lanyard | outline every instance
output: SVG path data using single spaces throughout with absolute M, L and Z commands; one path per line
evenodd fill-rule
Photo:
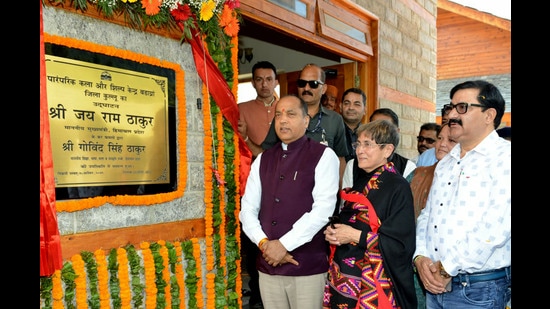
M 312 134 L 321 131 L 321 143 L 328 146 L 328 142 L 326 140 L 326 132 L 321 126 L 321 122 L 323 113 L 320 110 L 318 120 L 314 129 L 312 130 L 307 129 L 306 131 Z
M 315 133 L 323 130 L 323 128 L 321 126 L 322 113 L 320 110 L 318 120 L 314 129 L 312 130 L 307 129 L 307 132 L 311 133 Z

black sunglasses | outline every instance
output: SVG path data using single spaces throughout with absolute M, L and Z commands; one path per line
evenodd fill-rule
M 297 85 L 299 88 L 303 88 L 307 85 L 305 84 L 309 84 L 310 88 L 315 89 L 319 87 L 319 85 L 323 85 L 324 83 L 320 81 L 316 80 L 312 80 L 308 81 L 302 79 L 298 79 L 297 81 Z
M 456 108 L 458 114 L 465 114 L 468 110 L 469 105 L 470 106 L 481 107 L 485 107 L 485 105 L 472 103 L 458 103 L 454 105 L 452 104 L 445 104 L 442 109 L 444 113 L 444 114 L 448 114 L 453 110 L 451 109 Z
M 426 141 L 428 144 L 432 144 L 436 141 L 434 139 L 430 138 L 426 138 L 422 136 L 417 136 L 417 140 L 418 142 L 422 142 Z

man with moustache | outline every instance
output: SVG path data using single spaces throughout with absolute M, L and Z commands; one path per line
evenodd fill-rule
M 242 201 L 242 207 L 239 216 L 243 230 L 250 239 L 263 253 L 256 258 L 256 263 L 259 273 L 259 284 L 264 307 L 284 309 L 322 308 L 324 287 L 328 265 L 328 244 L 324 239 L 322 230 L 333 212 L 338 188 L 339 160 L 332 149 L 304 135 L 310 121 L 306 103 L 295 95 L 282 96 L 276 107 L 274 122 L 277 135 L 281 141 L 259 154 L 252 164 Z
M 345 157 L 349 154 L 348 151 L 344 123 L 341 115 L 322 106 L 321 101 L 322 96 L 326 90 L 325 77 L 326 79 L 325 71 L 316 64 L 310 63 L 305 66 L 300 73 L 300 76 L 297 82 L 298 90 L 298 97 L 305 101 L 308 106 L 308 114 L 310 118 L 309 125 L 306 131 L 306 135 L 312 139 L 333 149 L 340 161 L 340 180 L 342 176 L 346 165 Z M 274 123 L 273 122 L 265 139 L 262 144 L 263 149 L 269 149 L 280 140 L 275 133 Z
M 417 167 L 426 166 L 430 166 L 434 164 L 438 161 L 436 157 L 435 148 L 435 147 L 425 150 L 418 158 L 416 164 Z M 445 114 L 443 107 L 440 112 L 441 114 L 441 126 L 443 126 L 447 124 L 448 120 L 448 116 L 449 115 Z M 409 179 L 412 178 L 411 172 L 407 178 Z
M 499 137 L 496 131 L 500 124 L 505 108 L 505 102 L 497 86 L 482 80 L 462 82 L 452 88 L 450 94 L 451 102 L 443 107 L 449 118 L 450 137 L 459 143 L 437 164 L 426 206 L 417 219 L 416 246 L 413 262 L 427 291 L 426 298 L 427 308 L 504 308 L 511 297 L 511 143 Z
M 346 162 L 357 157 L 352 145 L 357 141 L 357 136 L 356 131 L 366 113 L 366 94 L 360 88 L 349 88 L 343 92 L 341 107 L 343 120 L 345 124 L 348 154 L 345 158 Z
M 417 137 L 417 148 L 418 154 L 414 159 L 413 157 L 413 162 L 417 163 L 419 156 L 423 154 L 427 150 L 435 148 L 435 143 L 437 140 L 437 132 L 441 129 L 441 125 L 434 122 L 428 122 L 421 125 L 419 133 Z

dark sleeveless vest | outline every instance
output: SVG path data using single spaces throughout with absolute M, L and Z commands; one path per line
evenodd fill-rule
M 306 212 L 311 211 L 313 202 L 312 192 L 314 185 L 315 169 L 327 146 L 304 136 L 296 141 L 289 144 L 287 150 L 282 150 L 281 141 L 262 153 L 259 172 L 262 185 L 261 208 L 259 214 L 259 219 L 263 230 L 269 239 L 278 239 L 292 229 L 292 225 Z M 328 244 L 324 238 L 323 230 L 319 230 L 311 241 L 297 248 L 289 253 L 301 264 L 297 266 L 289 263 L 276 267 L 269 266 L 259 253 L 256 263 L 258 270 L 268 274 L 275 275 L 302 276 L 322 273 L 328 271 L 328 262 L 327 258 Z

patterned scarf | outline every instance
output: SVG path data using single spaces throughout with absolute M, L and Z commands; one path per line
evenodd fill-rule
M 362 192 L 353 191 L 351 188 L 346 188 L 341 191 L 341 197 L 348 203 L 352 203 L 351 207 L 359 212 L 355 215 L 361 218 L 370 225 L 372 231 L 367 233 L 367 249 L 364 254 L 364 258 L 360 264 L 362 271 L 360 289 L 358 300 L 355 309 L 398 309 L 392 289 L 392 283 L 390 278 L 386 274 L 383 264 L 382 255 L 379 248 L 379 240 L 378 229 L 381 223 L 371 203 L 366 197 L 370 190 L 374 189 L 378 189 L 378 179 L 381 174 L 386 171 L 396 173 L 393 163 L 389 162 L 378 169 L 370 179 Z M 328 280 L 333 281 L 335 287 L 338 287 L 337 283 L 342 279 L 340 274 L 338 265 L 333 261 L 334 251 L 337 246 L 331 245 L 330 263 Z M 328 281 L 325 288 L 323 309 L 330 308 L 330 290 Z

